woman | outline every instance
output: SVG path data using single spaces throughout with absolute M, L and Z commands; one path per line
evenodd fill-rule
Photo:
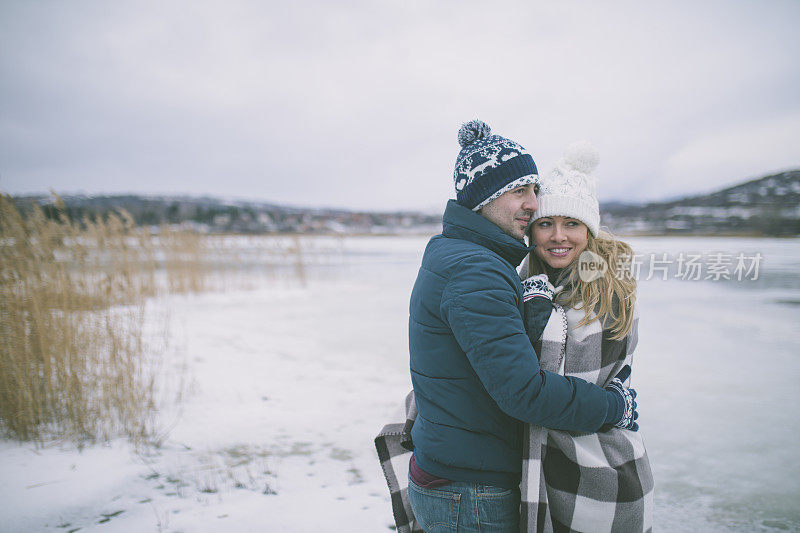
M 631 247 L 599 229 L 599 211 L 596 180 L 592 174 L 599 160 L 598 151 L 586 142 L 571 145 L 555 169 L 542 179 L 539 206 L 528 229 L 529 243 L 536 246 L 521 267 L 521 277 L 526 280 L 526 313 L 531 315 L 551 298 L 553 310 L 541 338 L 532 338 L 543 369 L 581 378 L 604 387 L 616 376 L 625 381 L 628 369 L 620 370 L 630 363 L 637 340 L 637 319 L 635 305 L 636 280 L 630 275 Z M 549 430 L 536 426 L 529 426 L 523 467 L 521 521 L 521 531 L 648 531 L 652 529 L 653 481 L 649 461 L 639 432 L 619 428 L 588 434 Z M 528 324 L 528 331 L 542 331 L 534 324 Z

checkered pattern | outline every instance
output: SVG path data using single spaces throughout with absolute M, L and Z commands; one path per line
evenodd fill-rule
M 386 424 L 374 440 L 381 466 L 389 488 L 396 527 L 399 533 L 415 533 L 423 531 L 415 520 L 408 497 L 408 472 L 409 462 L 413 449 L 411 441 L 411 429 L 417 414 L 413 390 L 406 397 L 402 414 L 398 413 L 393 422 Z
M 652 530 L 654 491 L 652 472 L 640 432 L 613 428 L 606 432 L 589 434 L 552 430 L 530 425 L 525 435 L 521 489 L 521 531 L 535 532 L 646 532 Z M 611 340 L 599 321 L 577 328 L 584 315 L 583 310 L 565 309 L 555 304 L 551 317 L 540 340 L 534 342 L 543 369 L 581 378 L 604 387 L 625 364 L 630 364 L 638 338 L 638 318 L 635 314 L 632 332 L 620 341 Z M 568 327 L 565 335 L 562 325 L 561 314 L 566 314 Z

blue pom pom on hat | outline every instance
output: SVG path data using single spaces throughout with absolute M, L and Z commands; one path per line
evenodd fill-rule
M 538 171 L 532 156 L 518 143 L 498 135 L 492 135 L 490 126 L 481 120 L 473 120 L 463 124 L 458 131 L 458 141 L 462 148 L 458 155 L 455 166 L 454 179 L 456 194 L 456 201 L 461 205 L 476 211 L 507 191 L 527 184 L 538 183 Z

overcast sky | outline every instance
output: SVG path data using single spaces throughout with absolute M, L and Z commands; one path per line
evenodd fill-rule
M 795 0 L 582 1 L 473 2 L 469 1 L 317 2 L 162 1 L 144 2 L 1 0 L 0 5 L 0 191 L 15 194 L 54 191 L 61 193 L 170 193 L 222 196 L 300 205 L 382 210 L 440 209 L 453 192 L 452 170 L 459 148 L 456 136 L 460 123 L 477 117 L 529 149 L 542 173 L 552 166 L 570 141 L 586 138 L 600 149 L 600 200 L 651 200 L 709 191 L 782 169 L 800 167 L 800 2 Z

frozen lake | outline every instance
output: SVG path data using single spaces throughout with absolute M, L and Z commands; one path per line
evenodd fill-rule
M 161 415 L 170 432 L 161 449 L 136 453 L 120 441 L 79 451 L 55 446 L 41 450 L 10 443 L 0 444 L 0 531 L 93 531 L 388 531 L 392 522 L 388 494 L 371 442 L 409 389 L 407 335 L 408 299 L 427 237 L 303 237 L 303 266 L 291 265 L 264 278 L 259 275 L 258 252 L 236 259 L 255 263 L 247 274 L 252 287 L 153 301 L 152 317 L 170 323 L 165 372 L 184 367 L 190 386 L 179 407 L 164 406 Z M 639 393 L 640 421 L 656 479 L 656 531 L 800 531 L 800 464 L 794 456 L 800 431 L 800 357 L 800 239 L 676 238 L 637 237 L 628 240 L 643 258 L 639 296 L 642 320 L 632 383 Z M 699 281 L 684 274 L 691 255 L 701 267 Z M 757 272 L 736 271 L 738 256 L 747 268 L 760 253 Z M 241 250 L 258 249 L 258 239 L 243 239 L 236 244 Z

